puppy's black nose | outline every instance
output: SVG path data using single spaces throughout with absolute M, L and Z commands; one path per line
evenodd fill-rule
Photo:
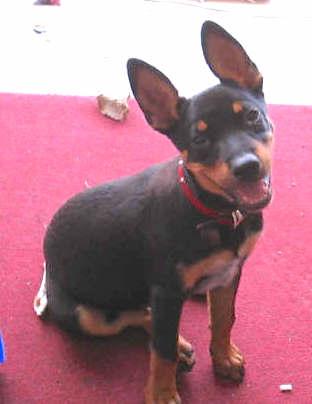
M 235 176 L 241 181 L 250 182 L 255 181 L 260 178 L 261 170 L 261 164 L 259 158 L 255 154 L 251 153 L 247 153 L 242 155 L 235 158 L 232 162 L 232 170 Z

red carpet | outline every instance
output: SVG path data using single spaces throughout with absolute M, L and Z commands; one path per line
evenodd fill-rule
M 144 334 L 138 331 L 128 332 L 118 337 L 103 339 L 70 338 L 51 323 L 40 322 L 32 312 L 32 300 L 40 284 L 42 257 L 41 245 L 45 227 L 55 210 L 70 196 L 84 188 L 86 182 L 91 186 L 122 175 L 130 174 L 175 155 L 175 151 L 165 137 L 148 128 L 135 104 L 131 103 L 130 115 L 124 124 L 112 122 L 97 113 L 96 99 L 75 97 L 14 95 L 2 94 L 0 98 L 1 155 L 0 162 L 0 268 L 1 272 L 0 325 L 6 347 L 6 363 L 0 365 L 0 404 L 72 404 L 141 404 L 148 367 L 148 342 Z M 275 196 L 272 204 L 265 213 L 266 225 L 264 234 L 253 255 L 247 263 L 239 291 L 234 339 L 244 353 L 247 361 L 247 374 L 242 386 L 217 382 L 213 376 L 209 357 L 206 306 L 198 301 L 189 302 L 185 307 L 182 324 L 183 335 L 192 341 L 197 353 L 197 363 L 192 373 L 181 376 L 180 390 L 184 404 L 233 403 L 259 404 L 270 403 L 312 403 L 312 269 L 311 227 L 312 177 L 312 107 L 270 106 L 270 112 L 276 126 L 276 145 L 274 174 Z M 284 383 L 293 383 L 292 393 L 281 393 L 278 386 Z

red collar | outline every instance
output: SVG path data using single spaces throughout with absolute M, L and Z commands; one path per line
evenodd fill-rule
M 200 202 L 192 192 L 186 180 L 185 176 L 185 172 L 184 165 L 182 160 L 180 160 L 178 166 L 178 179 L 185 196 L 200 212 L 209 217 L 214 218 L 216 222 L 231 227 L 235 228 L 246 218 L 239 210 L 233 211 L 231 215 L 227 216 L 222 213 L 216 211 L 212 209 Z

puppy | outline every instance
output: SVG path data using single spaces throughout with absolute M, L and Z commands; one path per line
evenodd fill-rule
M 67 330 L 99 336 L 116 334 L 129 326 L 144 327 L 151 335 L 151 348 L 150 371 L 145 391 L 145 404 L 169 404 L 181 402 L 176 385 L 176 373 L 178 365 L 187 370 L 191 369 L 194 363 L 193 347 L 177 333 L 183 303 L 195 293 L 208 293 L 211 321 L 211 341 L 210 348 L 214 369 L 219 376 L 241 382 L 244 372 L 244 360 L 239 350 L 231 341 L 230 335 L 234 320 L 234 302 L 243 264 L 253 248 L 261 232 L 263 224 L 261 211 L 270 203 L 272 192 L 270 178 L 273 141 L 272 126 L 267 115 L 262 86 L 262 76 L 243 48 L 233 37 L 217 24 L 208 21 L 203 24 L 201 36 L 204 57 L 211 70 L 221 80 L 219 84 L 189 99 L 178 96 L 178 92 L 166 76 L 145 62 L 135 59 L 128 61 L 128 73 L 133 93 L 150 126 L 169 137 L 179 151 L 179 156 L 168 162 L 151 167 L 141 173 L 89 189 L 71 198 L 55 215 L 47 230 L 44 241 L 46 269 L 41 289 L 35 300 L 35 310 L 40 316 L 48 306 L 50 315 Z

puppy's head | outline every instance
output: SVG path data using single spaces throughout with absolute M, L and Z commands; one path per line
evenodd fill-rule
M 205 59 L 211 70 L 220 80 L 220 84 L 188 99 L 182 98 L 167 77 L 153 67 L 142 61 L 131 58 L 128 63 L 128 73 L 133 92 L 149 124 L 155 129 L 167 135 L 181 152 L 185 165 L 195 178 L 202 189 L 220 196 L 243 211 L 257 211 L 266 206 L 271 198 L 271 183 L 270 179 L 273 141 L 273 133 L 272 126 L 266 114 L 266 107 L 262 90 L 263 79 L 256 66 L 250 59 L 241 45 L 229 34 L 217 24 L 207 21 L 202 28 L 202 46 Z

